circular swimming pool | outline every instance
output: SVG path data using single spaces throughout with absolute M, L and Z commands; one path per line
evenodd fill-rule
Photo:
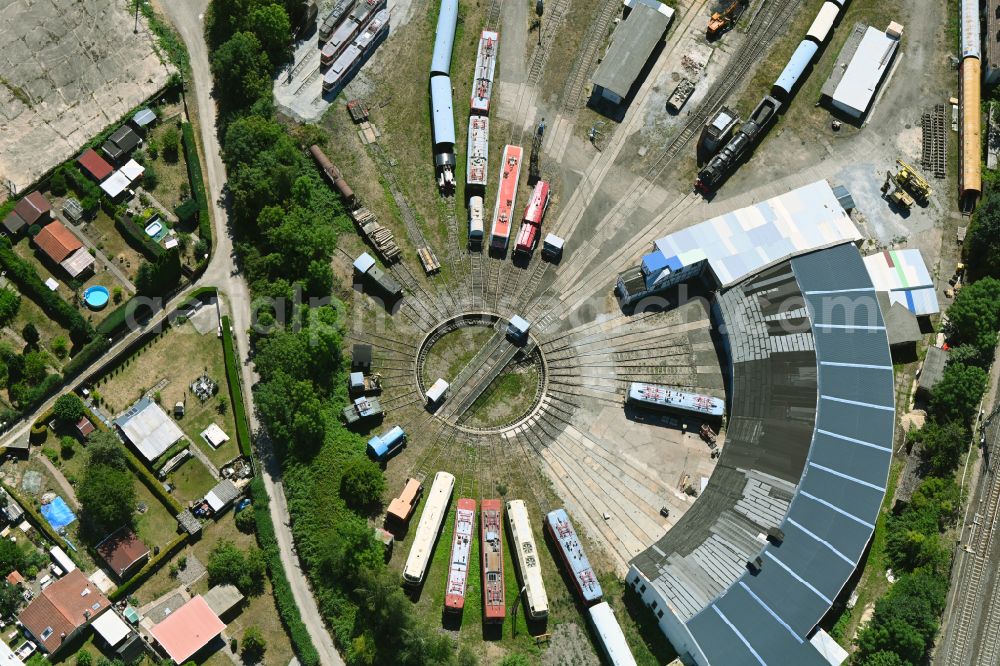
M 97 285 L 88 288 L 83 295 L 84 301 L 88 307 L 94 310 L 102 309 L 108 303 L 109 297 L 109 292 L 107 288 L 103 286 Z

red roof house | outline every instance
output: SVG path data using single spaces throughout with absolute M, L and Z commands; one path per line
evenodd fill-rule
M 169 615 L 161 622 L 150 629 L 151 634 L 174 662 L 181 665 L 219 636 L 226 626 L 211 609 L 203 597 L 200 595 L 195 597 Z
M 133 530 L 123 527 L 110 535 L 97 545 L 97 551 L 119 579 L 124 580 L 128 578 L 130 573 L 142 567 L 148 559 L 150 551 L 146 544 L 140 540 Z
M 35 236 L 34 241 L 38 248 L 56 263 L 60 263 L 83 246 L 81 242 L 60 221 L 54 221 L 47 225 Z
M 89 148 L 78 157 L 77 161 L 81 168 L 95 180 L 99 183 L 111 175 L 113 171 L 113 167 L 92 149 Z
M 42 194 L 36 190 L 21 199 L 14 208 L 14 212 L 28 225 L 45 222 L 50 218 L 51 206 Z
M 34 638 L 43 651 L 54 654 L 64 643 L 70 643 L 74 637 L 95 618 L 110 607 L 110 602 L 84 575 L 79 569 L 75 569 L 45 588 L 19 615 L 19 621 Z

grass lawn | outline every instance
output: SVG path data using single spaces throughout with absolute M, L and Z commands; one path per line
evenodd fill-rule
M 142 255 L 130 246 L 115 227 L 114 222 L 106 213 L 100 210 L 95 218 L 81 227 L 85 235 L 112 261 L 133 281 L 136 276 L 139 265 L 142 260 Z
M 202 498 L 210 490 L 219 482 L 199 459 L 191 457 L 187 459 L 178 469 L 168 476 L 168 480 L 175 488 L 172 494 L 183 504 Z
M 451 383 L 461 371 L 493 335 L 495 331 L 491 328 L 478 326 L 460 328 L 450 332 L 441 337 L 434 345 L 428 354 L 423 369 L 423 380 L 428 385 L 441 376 Z
M 135 487 L 137 502 L 145 504 L 147 508 L 144 514 L 136 514 L 136 532 L 151 550 L 157 546 L 164 547 L 177 536 L 177 523 L 171 513 L 152 493 L 143 482 L 136 478 Z
M 162 121 L 150 131 L 150 139 L 155 140 L 159 148 L 157 158 L 150 161 L 155 171 L 158 182 L 156 188 L 150 192 L 162 205 L 172 211 L 182 200 L 182 186 L 189 196 L 191 191 L 184 154 L 183 144 L 179 142 L 177 159 L 169 162 L 164 155 L 162 138 L 170 128 L 174 129 L 180 139 L 181 131 L 177 123 L 178 118 Z M 149 155 L 147 150 L 147 160 L 149 160 Z
M 214 463 L 226 462 L 239 454 L 235 434 L 235 424 L 230 407 L 225 414 L 218 414 L 219 398 L 229 401 L 221 340 L 211 332 L 203 336 L 199 334 L 189 321 L 172 328 L 149 343 L 136 355 L 96 383 L 103 404 L 113 414 L 121 413 L 142 395 L 164 382 L 159 390 L 160 404 L 169 410 L 177 402 L 186 402 L 186 416 L 177 422 L 190 441 L 196 442 Z M 202 403 L 189 390 L 190 384 L 202 374 L 206 374 L 220 385 L 217 395 Z M 200 437 L 200 432 L 214 420 L 232 439 L 214 452 Z
M 22 294 L 21 303 L 18 313 L 10 327 L 19 337 L 26 324 L 30 323 L 34 325 L 40 334 L 40 347 L 49 348 L 53 339 L 57 337 L 63 337 L 69 340 L 69 332 L 44 313 L 40 306 L 31 299 Z M 57 293 L 64 297 L 71 296 L 65 286 L 61 286 Z M 7 286 L 17 291 L 16 285 L 8 281 Z

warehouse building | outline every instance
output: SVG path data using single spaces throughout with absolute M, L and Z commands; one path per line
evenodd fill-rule
M 821 96 L 836 110 L 854 119 L 859 119 L 867 113 L 880 86 L 891 66 L 901 38 L 902 26 L 893 23 L 884 31 L 857 23 L 837 58 L 833 71 L 822 87 Z
M 606 100 L 614 104 L 621 104 L 628 96 L 649 58 L 662 41 L 675 11 L 656 0 L 637 0 L 627 18 L 619 23 L 613 34 L 611 43 L 593 77 L 592 100 Z

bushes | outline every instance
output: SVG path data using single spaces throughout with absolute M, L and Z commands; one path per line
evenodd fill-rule
M 87 344 L 68 362 L 64 368 L 64 376 L 68 379 L 75 376 L 84 369 L 101 356 L 111 347 L 105 335 L 99 335 Z
M 250 491 L 252 499 L 252 507 L 246 510 L 253 511 L 256 522 L 258 544 L 263 554 L 272 583 L 272 591 L 283 625 L 287 631 L 296 655 L 303 666 L 319 666 L 319 657 L 301 617 L 300 611 L 295 601 L 281 562 L 273 523 L 268 509 L 269 501 L 262 478 L 258 475 L 250 482 Z
M 236 355 L 231 329 L 231 324 L 228 316 L 223 316 L 221 322 L 224 353 L 227 378 L 230 389 L 230 395 L 237 432 L 237 438 L 240 450 L 243 455 L 250 456 L 252 451 L 252 444 L 239 373 L 239 361 Z
M 197 202 L 199 219 L 199 237 L 211 244 L 212 238 L 212 227 L 208 209 L 208 203 L 197 146 L 192 125 L 185 122 L 182 126 L 182 139 L 189 178 L 192 190 L 192 198 Z
M 8 238 L 0 239 L 0 264 L 6 271 L 7 277 L 17 284 L 21 293 L 27 295 L 40 305 L 43 311 L 68 330 L 73 341 L 78 343 L 87 341 L 94 335 L 94 329 L 75 308 L 45 286 L 32 265 L 19 257 L 12 249 Z
M 154 495 L 171 511 L 172 515 L 180 513 L 183 509 L 182 505 L 164 489 L 162 484 L 149 470 L 127 447 L 123 447 L 126 455 L 126 459 L 130 467 L 133 471 Z
M 191 198 L 185 200 L 174 209 L 174 212 L 180 222 L 184 225 L 194 219 L 199 212 L 199 204 L 195 199 Z
M 138 251 L 150 261 L 154 261 L 166 251 L 163 248 L 151 239 L 139 225 L 120 216 L 115 216 L 115 227 L 123 236 L 128 244 Z

